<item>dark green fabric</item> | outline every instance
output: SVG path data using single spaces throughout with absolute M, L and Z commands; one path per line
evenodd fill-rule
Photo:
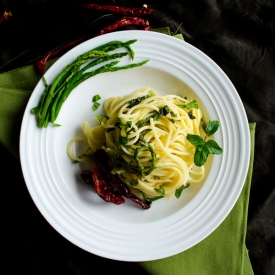
M 236 204 L 229 215 L 224 221 L 213 233 L 200 243 L 186 251 L 174 256 L 161 260 L 139 263 L 149 274 L 156 275 L 221 275 L 249 275 L 253 274 L 249 259 L 245 245 L 246 230 L 246 226 L 250 189 L 251 178 L 253 166 L 254 152 L 254 147 L 255 123 L 250 123 L 251 143 L 251 148 L 250 165 L 245 184 L 241 194 Z M 0 143 L 18 158 L 19 156 L 19 137 L 22 118 L 28 100 L 40 77 L 33 66 L 28 66 L 7 72 L 0 75 Z M 169 28 L 161 28 L 156 30 L 167 34 L 171 34 Z M 54 59 L 47 64 L 47 68 L 56 61 Z M 183 39 L 181 35 L 177 33 L 176 38 Z

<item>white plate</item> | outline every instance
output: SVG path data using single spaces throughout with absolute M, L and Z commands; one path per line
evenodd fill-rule
M 248 122 L 244 108 L 234 87 L 222 70 L 209 58 L 199 50 L 187 43 L 176 38 L 154 32 L 140 31 L 121 31 L 100 36 L 85 42 L 74 48 L 59 59 L 44 75 L 49 84 L 64 67 L 75 59 L 78 55 L 104 43 L 114 40 L 126 41 L 132 39 L 139 40 L 132 45 L 136 55 L 134 62 L 151 59 L 145 66 L 128 70 L 102 74 L 86 81 L 76 88 L 65 102 L 57 120 L 62 126 L 55 128 L 50 126 L 43 129 L 37 128 L 35 116 L 30 114 L 30 109 L 37 105 L 44 89 L 42 81 L 37 84 L 27 105 L 22 124 L 20 139 L 20 157 L 24 176 L 28 190 L 37 207 L 49 223 L 62 235 L 74 244 L 87 251 L 106 258 L 127 261 L 144 261 L 160 259 L 182 252 L 200 242 L 216 229 L 229 213 L 236 201 L 243 187 L 249 163 L 250 145 Z M 149 210 L 143 210 L 137 205 L 126 199 L 126 203 L 119 206 L 105 202 L 96 195 L 94 191 L 81 180 L 80 175 L 82 167 L 72 163 L 66 152 L 66 146 L 70 139 L 81 134 L 81 124 L 84 120 L 93 123 L 93 117 L 102 112 L 101 107 L 94 113 L 91 108 L 93 95 L 100 94 L 103 101 L 110 96 L 126 94 L 142 87 L 150 87 L 160 94 L 168 93 L 188 95 L 188 99 L 197 99 L 207 119 L 218 120 L 221 125 L 214 138 L 223 149 L 223 154 L 212 158 L 210 170 L 204 184 L 193 184 L 183 192 L 180 199 L 174 198 L 169 202 L 165 199 L 154 202 Z M 131 62 L 128 56 L 126 62 Z

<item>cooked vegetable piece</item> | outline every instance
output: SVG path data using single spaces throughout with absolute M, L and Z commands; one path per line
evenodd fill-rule
M 94 168 L 90 168 L 89 170 L 84 170 L 81 172 L 81 176 L 83 180 L 84 181 L 88 184 L 93 186 L 95 190 L 100 197 L 107 202 L 111 202 L 117 205 L 119 205 L 125 202 L 125 201 L 121 193 L 117 191 L 109 185 L 105 178 L 98 170 Z
M 39 128 L 48 127 L 49 122 L 55 126 L 61 126 L 55 122 L 63 104 L 74 89 L 84 81 L 99 74 L 107 72 L 115 72 L 119 70 L 124 70 L 140 66 L 145 64 L 150 60 L 146 60 L 136 63 L 132 63 L 122 66 L 116 66 L 120 60 L 116 60 L 106 64 L 107 61 L 121 58 L 124 56 L 129 55 L 132 60 L 134 57 L 134 52 L 130 45 L 136 42 L 136 38 L 125 42 L 119 41 L 117 40 L 108 42 L 80 55 L 61 72 L 49 86 L 43 76 L 43 81 L 45 86 L 45 90 L 42 95 L 38 106 L 31 109 L 31 113 L 37 116 L 37 124 Z M 124 48 L 128 51 L 109 54 L 109 52 L 120 48 Z M 104 65 L 93 70 L 87 70 L 101 63 Z M 98 102 L 92 106 L 95 111 L 99 107 Z
M 106 189 L 107 191 L 105 192 L 109 192 L 111 190 L 115 190 L 121 194 L 122 196 L 131 200 L 142 207 L 144 209 L 149 209 L 151 205 L 151 202 L 143 200 L 131 192 L 130 188 L 117 177 L 119 176 L 111 174 L 111 169 L 108 164 L 108 156 L 106 152 L 102 149 L 98 149 L 93 155 L 93 158 L 96 164 L 96 168 L 102 177 L 104 177 L 105 182 L 109 185 L 111 189 Z M 81 173 L 89 173 L 85 171 Z

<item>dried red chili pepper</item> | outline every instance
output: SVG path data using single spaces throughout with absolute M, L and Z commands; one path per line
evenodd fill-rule
M 144 209 L 149 209 L 152 203 L 148 201 L 144 201 L 131 192 L 131 191 L 127 185 L 122 182 L 116 177 L 115 177 L 109 173 L 108 172 L 107 177 L 111 185 L 117 189 L 121 192 L 123 196 L 131 200 L 142 207 Z
M 8 20 L 12 15 L 12 13 L 6 10 L 5 10 L 3 15 L 0 19 L 0 24 L 4 23 L 3 22 Z
M 101 5 L 92 3 L 90 4 L 85 4 L 81 6 L 86 9 L 90 9 L 98 11 L 116 13 L 114 14 L 129 15 L 135 16 L 148 15 L 150 14 L 154 11 L 146 6 L 148 5 L 143 5 L 143 7 L 139 8 L 126 7 L 111 5 Z
M 120 180 L 117 176 L 110 173 L 108 165 L 108 158 L 106 152 L 102 149 L 98 149 L 93 155 L 93 157 L 96 163 L 97 168 L 106 179 L 106 181 L 122 194 L 125 197 L 131 200 L 139 205 L 144 209 L 149 209 L 151 205 L 151 202 L 145 201 L 133 194 L 128 186 Z
M 149 30 L 153 28 L 150 26 L 148 21 L 138 17 L 123 17 L 122 19 L 118 20 L 111 24 L 105 27 L 98 32 L 95 36 L 101 35 L 107 33 L 114 31 L 121 27 L 132 25 L 134 25 L 141 26 L 143 30 Z
M 85 39 L 87 37 L 81 37 L 81 38 L 74 40 L 55 50 L 50 52 L 41 59 L 37 61 L 36 62 L 35 64 L 38 70 L 41 74 L 44 74 L 46 62 L 51 58 L 55 56 L 62 51 L 66 49 L 69 49 L 76 45 Z
M 93 186 L 95 190 L 100 197 L 107 202 L 111 202 L 117 205 L 119 205 L 125 202 L 125 201 L 120 192 L 111 187 L 106 181 L 104 177 L 98 170 L 94 168 L 90 168 L 89 170 L 85 170 L 81 172 L 81 176 L 84 181 L 88 184 Z

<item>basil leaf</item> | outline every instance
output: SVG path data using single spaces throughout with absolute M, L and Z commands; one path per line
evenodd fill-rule
M 205 145 L 207 149 L 209 154 L 215 154 L 217 155 L 222 154 L 223 151 L 221 147 L 220 149 L 220 146 L 213 140 L 208 140 L 205 144 Z
M 182 192 L 185 188 L 189 187 L 190 183 L 186 183 L 188 184 L 186 186 L 182 185 L 179 189 L 176 189 L 175 194 L 176 197 L 179 198 L 181 196 Z
M 209 122 L 206 126 L 205 130 L 208 136 L 212 135 L 218 130 L 219 126 L 219 121 L 215 120 L 211 121 L 209 121 Z
M 206 161 L 209 153 L 208 148 L 205 146 L 200 146 L 196 147 L 196 149 L 194 157 L 194 161 L 195 165 L 199 167 L 203 165 Z
M 162 187 L 159 188 L 161 189 L 154 188 L 154 189 L 160 196 L 164 196 L 165 194 L 165 189 Z
M 204 141 L 202 137 L 198 135 L 189 134 L 188 133 L 186 137 L 189 142 L 195 146 L 200 146 L 204 144 Z
M 196 100 L 193 100 L 189 102 L 186 106 L 187 109 L 192 108 L 198 109 L 198 105 Z

